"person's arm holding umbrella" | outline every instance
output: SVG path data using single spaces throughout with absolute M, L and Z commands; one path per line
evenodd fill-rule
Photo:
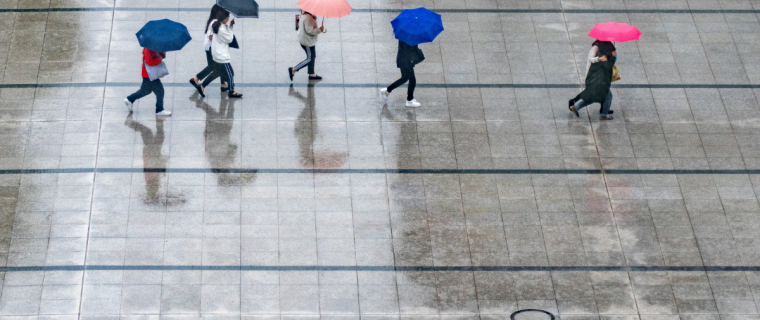
M 234 20 L 230 19 L 229 25 L 225 23 L 219 22 L 217 22 L 221 24 L 218 29 L 218 32 L 214 35 L 217 37 L 224 43 L 228 44 L 232 42 L 234 38 L 234 34 L 232 31 L 232 25 L 234 24 Z

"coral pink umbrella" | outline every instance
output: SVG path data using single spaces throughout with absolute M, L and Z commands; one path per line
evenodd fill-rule
M 329 18 L 339 18 L 351 13 L 352 8 L 346 0 L 299 0 L 298 5 L 301 9 L 314 15 Z
M 623 42 L 635 40 L 639 40 L 642 33 L 635 27 L 624 23 L 609 22 L 598 24 L 589 32 L 588 36 L 602 41 Z

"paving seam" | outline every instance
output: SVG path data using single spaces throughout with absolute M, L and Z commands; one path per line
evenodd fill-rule
M 451 84 L 435 83 L 416 84 L 418 88 L 495 88 L 534 89 L 538 88 L 553 89 L 577 89 L 579 84 L 531 84 L 497 83 L 486 84 L 472 83 Z M 617 84 L 613 84 L 611 88 L 620 89 L 760 89 L 760 84 Z M 340 88 L 380 88 L 386 86 L 386 84 L 376 83 L 322 83 L 318 84 L 298 83 L 235 83 L 237 87 L 257 88 L 255 87 L 268 88 L 307 87 L 311 85 L 317 87 Z M 140 86 L 140 83 L 134 82 L 100 82 L 98 83 L 41 83 L 37 84 L 33 83 L 23 84 L 0 84 L 0 88 L 16 89 L 35 88 L 56 88 L 79 87 L 131 87 Z M 186 83 L 162 83 L 166 87 L 191 87 Z M 212 85 L 208 87 L 219 87 Z
M 252 173 L 271 174 L 466 174 L 520 175 L 525 174 L 584 174 L 637 175 L 692 174 L 696 175 L 713 174 L 749 174 L 753 175 L 760 174 L 760 169 L 750 169 L 682 170 L 676 169 L 672 170 L 622 169 L 509 169 L 502 170 L 498 169 L 294 169 L 242 168 L 61 168 L 57 169 L 12 169 L 0 170 L 1 175 L 59 174 L 94 173 L 228 173 L 248 174 Z
M 433 9 L 432 11 L 439 13 L 539 13 L 564 13 L 577 14 L 602 13 L 618 14 L 622 13 L 635 14 L 650 14 L 654 13 L 677 14 L 759 14 L 760 10 L 748 9 L 637 9 L 525 9 Z M 153 11 L 176 12 L 207 12 L 209 9 L 205 7 L 199 8 L 144 7 L 67 7 L 65 8 L 28 8 L 0 9 L 0 12 L 29 13 L 44 12 L 86 12 L 109 11 Z M 377 9 L 353 9 L 351 13 L 399 13 L 404 9 Z M 260 8 L 258 12 L 269 13 L 290 13 L 299 12 L 299 9 L 283 8 Z
M 649 265 L 643 266 L 378 266 L 324 265 L 187 265 L 53 265 L 49 266 L 17 266 L 1 267 L 0 272 L 31 272 L 54 271 L 194 271 L 329 271 L 396 271 L 401 272 L 410 271 L 433 272 L 533 272 L 538 271 L 561 272 L 608 272 L 612 271 L 625 272 L 661 272 L 665 271 L 676 272 L 755 272 L 760 271 L 760 266 L 653 266 Z

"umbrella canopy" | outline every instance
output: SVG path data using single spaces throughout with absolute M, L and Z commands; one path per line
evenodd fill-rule
M 259 18 L 259 7 L 257 3 L 253 0 L 217 0 L 217 4 L 227 10 L 232 14 L 237 17 L 244 18 Z
M 157 52 L 179 51 L 192 39 L 186 27 L 179 23 L 167 19 L 150 21 L 137 32 L 136 35 L 141 46 Z
M 310 13 L 316 16 L 320 16 L 328 18 L 339 18 L 351 13 L 352 8 L 346 0 L 299 0 L 298 5 L 302 10 Z
M 432 42 L 444 29 L 440 15 L 425 8 L 403 10 L 391 23 L 393 27 L 395 38 L 410 45 L 416 45 L 421 43 Z
M 623 42 L 635 40 L 639 40 L 642 33 L 635 27 L 624 23 L 609 22 L 607 23 L 597 24 L 590 32 L 588 36 L 602 41 Z

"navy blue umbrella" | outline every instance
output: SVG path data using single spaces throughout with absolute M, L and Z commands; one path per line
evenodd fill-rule
M 224 8 L 237 17 L 244 18 L 259 18 L 259 7 L 255 0 L 217 0 L 218 5 Z
M 179 23 L 166 19 L 148 22 L 141 30 L 136 33 L 140 46 L 158 52 L 179 51 L 192 39 L 186 27 Z
M 416 45 L 421 43 L 432 42 L 444 29 L 440 15 L 425 8 L 403 10 L 391 23 L 393 27 L 395 38 L 410 45 Z

